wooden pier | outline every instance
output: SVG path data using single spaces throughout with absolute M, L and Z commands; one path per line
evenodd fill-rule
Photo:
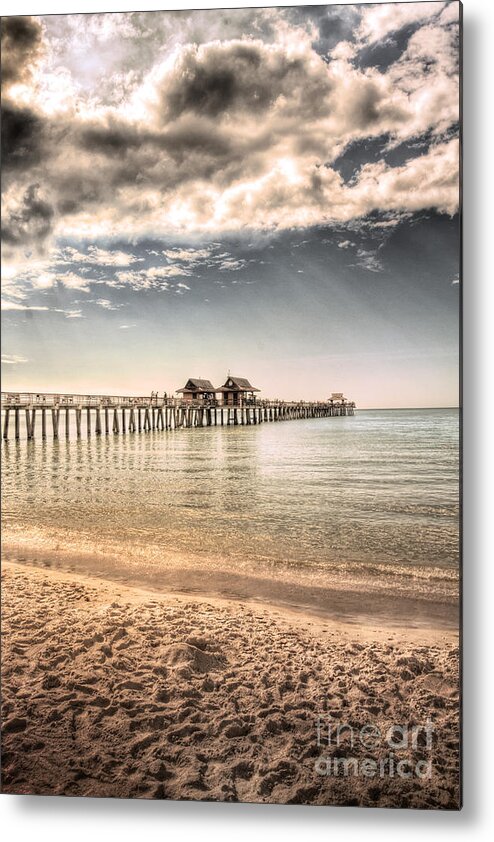
M 39 434 L 45 440 L 49 434 L 55 439 L 62 437 L 69 438 L 74 429 L 70 421 L 75 419 L 75 434 L 77 438 L 104 435 L 143 433 L 154 431 L 168 431 L 196 427 L 255 425 L 267 422 L 354 415 L 355 403 L 345 399 L 322 402 L 294 402 L 262 400 L 258 398 L 235 405 L 223 405 L 219 400 L 193 401 L 155 395 L 144 397 L 1 392 L 1 407 L 3 414 L 3 439 L 8 441 L 12 419 L 14 439 L 21 439 L 21 421 L 24 416 L 26 436 L 29 441 Z

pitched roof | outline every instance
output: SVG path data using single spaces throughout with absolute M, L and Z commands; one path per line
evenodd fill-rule
M 183 388 L 176 390 L 178 392 L 208 392 L 215 393 L 215 388 L 209 380 L 193 378 L 189 378 L 186 384 Z
M 233 376 L 229 376 L 226 381 L 224 385 L 215 390 L 216 392 L 237 391 L 249 391 L 256 392 L 260 391 L 260 390 L 252 386 L 246 378 L 242 378 Z

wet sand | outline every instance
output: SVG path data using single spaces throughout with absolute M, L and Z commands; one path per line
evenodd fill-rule
M 245 601 L 157 593 L 91 577 L 5 562 L 2 569 L 3 751 L 2 792 L 18 793 L 239 801 L 458 809 L 459 803 L 459 770 L 458 635 L 449 629 L 410 629 L 345 623 Z

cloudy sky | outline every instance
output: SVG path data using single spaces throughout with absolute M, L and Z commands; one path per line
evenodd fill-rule
M 267 397 L 324 398 L 331 391 L 344 391 L 361 406 L 444 406 L 458 403 L 459 222 L 458 57 L 458 2 L 408 3 L 2 18 L 2 389 L 135 393 L 178 389 L 189 376 L 205 377 L 220 385 L 228 371 L 249 378 Z

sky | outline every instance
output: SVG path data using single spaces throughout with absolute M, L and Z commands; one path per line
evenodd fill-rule
M 172 393 L 192 377 L 208 378 L 219 387 L 229 373 L 248 378 L 264 397 L 312 400 L 342 391 L 360 407 L 454 406 L 458 404 L 459 328 L 459 5 L 457 1 L 112 14 L 82 14 L 2 18 L 2 390 L 127 394 Z

